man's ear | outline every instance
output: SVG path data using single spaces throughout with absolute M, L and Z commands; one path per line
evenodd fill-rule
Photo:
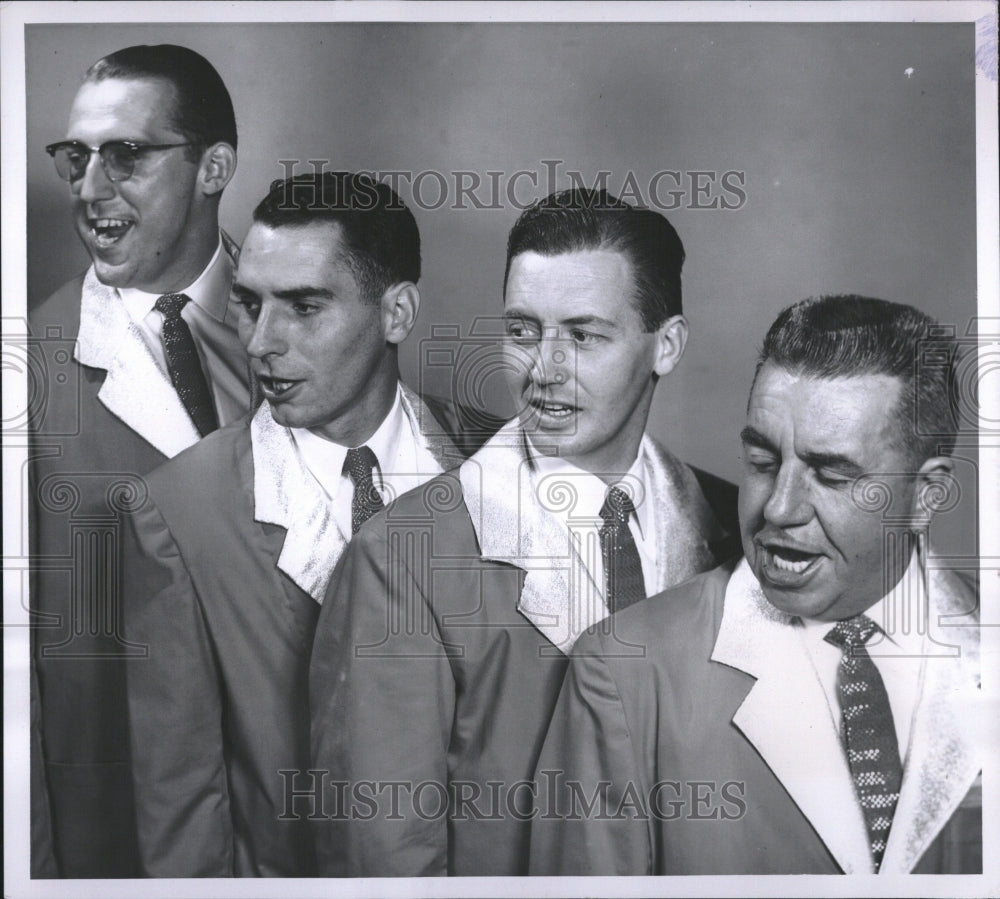
M 958 499 L 959 484 L 954 475 L 954 461 L 950 457 L 936 456 L 927 459 L 921 466 L 917 474 L 914 495 L 915 502 L 914 515 L 925 517 L 943 509 L 951 509 Z
M 405 281 L 394 285 L 387 289 L 380 301 L 383 330 L 387 343 L 400 344 L 407 338 L 415 323 L 420 308 L 420 296 L 418 288 L 413 282 Z
M 200 163 L 199 180 L 203 193 L 209 197 L 219 195 L 229 182 L 236 170 L 237 160 L 236 152 L 232 146 L 224 142 L 219 142 L 210 146 L 203 152 Z
M 688 336 L 688 323 L 683 315 L 676 315 L 666 320 L 656 331 L 656 356 L 654 362 L 654 373 L 660 377 L 672 371 L 683 355 Z

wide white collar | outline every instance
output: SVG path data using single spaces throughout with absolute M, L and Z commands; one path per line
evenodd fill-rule
M 482 558 L 515 565 L 527 572 L 517 608 L 562 652 L 567 655 L 582 632 L 608 615 L 603 586 L 595 583 L 583 558 L 594 547 L 587 544 L 587 534 L 567 524 L 566 504 L 575 502 L 573 491 L 566 491 L 565 478 L 540 476 L 527 448 L 525 435 L 516 420 L 505 425 L 488 443 L 458 469 L 465 502 L 473 523 Z M 645 434 L 640 451 L 647 459 L 657 556 L 657 583 L 648 591 L 651 595 L 711 567 L 714 560 L 708 544 L 718 535 L 719 527 L 691 471 Z
M 866 829 L 837 730 L 828 712 L 825 695 L 792 619 L 769 604 L 745 559 L 739 562 L 727 586 L 722 622 L 711 658 L 757 678 L 732 720 L 762 756 L 846 873 L 871 873 L 872 865 Z M 945 572 L 930 567 L 928 582 L 930 645 L 939 646 L 939 655 L 928 658 L 922 696 L 915 711 L 901 791 L 880 873 L 908 873 L 917 862 L 974 784 L 982 765 L 978 679 L 978 628 L 961 622 L 972 610 L 962 608 Z
M 336 525 L 332 508 L 321 486 L 305 467 L 297 450 L 290 430 L 274 421 L 269 406 L 265 401 L 254 415 L 250 427 L 254 474 L 255 520 L 280 526 L 287 531 L 276 565 L 305 592 L 322 603 L 331 572 L 348 544 Z M 454 445 L 425 405 L 407 386 L 401 384 L 401 404 L 407 422 L 412 431 L 417 449 L 419 472 L 428 479 L 441 472 L 456 457 Z
M 98 400 L 115 416 L 167 457 L 172 457 L 198 441 L 200 436 L 169 378 L 148 347 L 139 326 L 132 320 L 117 290 L 100 282 L 92 265 L 85 275 L 81 293 L 80 322 L 73 358 L 84 365 L 105 370 L 107 374 L 98 394 Z M 234 260 L 238 257 L 238 248 L 224 232 L 220 233 L 225 252 Z

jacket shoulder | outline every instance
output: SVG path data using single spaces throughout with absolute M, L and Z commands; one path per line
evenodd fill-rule
M 61 338 L 75 338 L 79 330 L 81 297 L 85 274 L 82 274 L 67 282 L 44 300 L 30 307 L 27 315 L 35 338 L 43 338 L 47 336 L 43 329 L 57 327 L 61 329 Z
M 214 519 L 223 507 L 220 503 L 230 505 L 233 497 L 245 491 L 252 491 L 252 483 L 243 483 L 248 477 L 252 479 L 252 463 L 248 466 L 251 451 L 249 429 L 244 419 L 238 422 L 217 430 L 155 469 L 147 478 L 150 497 L 165 515 L 181 513 L 197 514 Z
M 595 651 L 611 656 L 617 641 L 644 647 L 649 654 L 681 659 L 694 653 L 700 658 L 710 654 L 720 627 L 726 588 L 738 560 L 732 558 L 720 566 L 695 576 L 680 584 L 640 601 L 593 626 L 577 644 L 581 651 Z
M 437 476 L 400 496 L 362 526 L 351 542 L 374 543 L 387 541 L 393 531 L 428 528 L 432 539 L 433 553 L 459 556 L 478 555 L 479 550 L 474 528 L 467 508 L 458 470 L 454 469 Z

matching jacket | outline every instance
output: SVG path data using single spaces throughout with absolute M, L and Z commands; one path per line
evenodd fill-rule
M 565 652 L 585 626 L 608 615 L 601 585 L 579 581 L 586 576 L 575 540 L 550 510 L 561 498 L 537 489 L 521 430 L 512 422 L 460 467 L 401 497 L 357 532 L 335 572 L 320 614 L 311 665 L 312 763 L 324 779 L 322 819 L 315 822 L 320 874 L 327 876 L 527 874 L 529 820 L 522 813 L 534 767 L 567 664 Z M 727 536 L 693 470 L 644 437 L 650 464 L 662 588 L 714 565 Z M 731 503 L 731 492 L 713 490 L 723 506 Z
M 538 784 L 559 798 L 549 806 L 554 815 L 531 822 L 531 873 L 575 875 L 869 873 L 872 866 L 866 831 L 845 755 L 823 691 L 795 626 L 766 600 L 745 561 L 724 566 L 617 614 L 611 634 L 598 628 L 579 641 L 537 765 Z M 981 790 L 983 709 L 979 697 L 979 637 L 976 591 L 952 572 L 934 567 L 929 565 L 929 653 L 923 665 L 921 695 L 913 717 L 901 791 L 880 873 L 973 873 L 982 871 Z M 645 647 L 640 658 L 620 653 L 622 641 Z
M 115 291 L 98 282 L 92 269 L 31 311 L 31 371 L 35 376 L 30 409 L 30 524 L 33 687 L 32 771 L 32 870 L 39 876 L 90 877 L 132 876 L 138 872 L 126 719 L 124 660 L 143 656 L 144 649 L 125 638 L 121 619 L 122 519 L 146 497 L 145 476 L 176 453 L 197 441 L 198 435 L 172 385 L 143 342 Z M 228 347 L 234 359 L 245 358 L 236 334 L 234 315 Z
M 308 807 L 293 792 L 308 791 L 309 729 L 307 676 L 314 629 L 330 574 L 345 546 L 320 485 L 302 465 L 289 430 L 275 423 L 265 403 L 251 421 L 217 431 L 155 472 L 148 480 L 148 499 L 131 517 L 137 550 L 128 554 L 125 575 L 125 635 L 130 644 L 143 647 L 146 654 L 127 663 L 128 693 L 142 874 L 161 877 L 256 876 L 304 877 L 316 874 Z M 417 441 L 419 473 L 429 478 L 461 461 L 451 439 L 420 399 L 404 386 L 401 406 Z

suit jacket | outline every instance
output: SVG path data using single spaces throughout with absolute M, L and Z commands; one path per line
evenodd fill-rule
M 308 664 L 315 624 L 331 571 L 346 545 L 321 487 L 300 461 L 289 430 L 275 423 L 265 403 L 250 422 L 220 430 L 156 471 L 149 479 L 149 500 L 132 518 L 139 549 L 127 557 L 125 622 L 127 640 L 149 648 L 147 657 L 130 661 L 127 680 L 142 873 L 153 876 L 309 876 L 317 873 L 306 804 L 292 794 L 309 790 Z M 449 437 L 416 396 L 404 386 L 402 406 L 418 445 L 418 472 L 428 478 L 460 460 Z
M 36 767 L 44 781 L 32 794 L 33 834 L 50 833 L 59 874 L 66 877 L 131 876 L 138 868 L 129 773 L 123 660 L 142 652 L 124 638 L 120 621 L 121 517 L 145 497 L 144 475 L 199 438 L 166 374 L 158 367 L 114 290 L 99 283 L 92 270 L 69 283 L 30 313 L 32 393 L 29 474 L 31 497 L 31 608 L 34 615 L 33 654 L 37 672 L 39 732 L 32 735 Z M 45 842 L 33 839 L 33 871 L 44 871 Z M 233 353 L 242 355 L 234 324 L 231 336 Z M 39 819 L 51 816 L 48 827 Z
M 869 873 L 872 867 L 866 831 L 837 729 L 797 628 L 765 599 L 746 562 L 731 563 L 615 615 L 617 640 L 641 642 L 647 650 L 642 658 L 625 658 L 599 628 L 579 641 L 538 763 L 537 778 L 557 796 L 556 814 L 532 822 L 530 872 L 544 874 L 714 874 Z M 977 734 L 978 640 L 975 591 L 953 574 L 932 569 L 929 579 L 931 657 L 926 659 L 922 695 L 915 711 L 900 795 L 880 873 L 981 872 L 981 761 Z M 607 813 L 585 810 L 603 781 Z
M 565 491 L 536 485 L 518 426 L 511 422 L 457 471 L 439 477 L 395 502 L 359 530 L 334 574 L 319 620 L 310 676 L 313 764 L 327 779 L 321 820 L 316 825 L 321 875 L 331 876 L 524 874 L 527 870 L 527 819 L 521 813 L 527 787 L 566 666 L 565 650 L 586 624 L 607 614 L 602 588 L 589 582 L 571 534 L 545 506 L 566 501 Z M 724 533 L 691 470 L 645 438 L 652 464 L 660 580 L 670 584 L 714 564 L 712 548 Z M 592 589 L 571 589 L 584 576 Z

